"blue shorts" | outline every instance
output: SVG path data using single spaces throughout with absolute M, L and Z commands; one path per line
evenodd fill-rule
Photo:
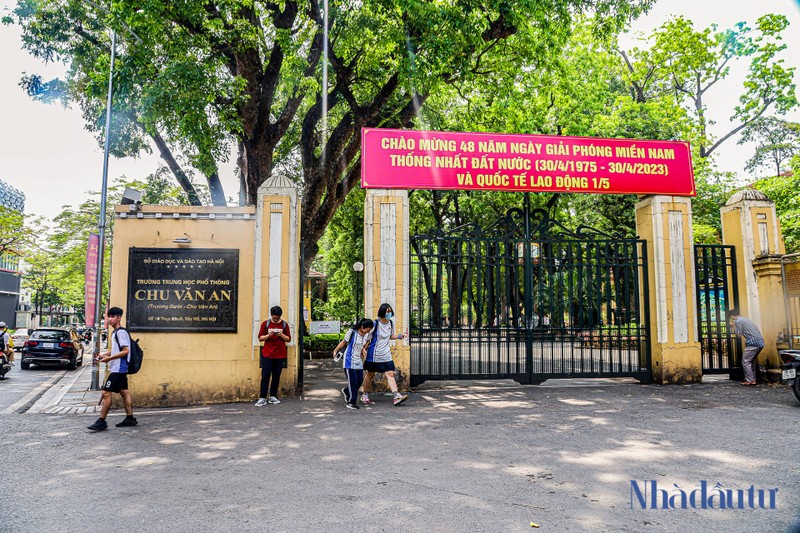
M 391 371 L 395 371 L 395 366 L 393 361 L 386 362 L 364 362 L 364 370 L 368 372 L 383 373 Z

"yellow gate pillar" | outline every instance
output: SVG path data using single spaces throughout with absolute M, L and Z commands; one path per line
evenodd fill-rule
M 393 307 L 395 314 L 394 320 L 396 332 L 404 335 L 403 340 L 393 341 L 392 356 L 397 369 L 396 376 L 398 386 L 402 389 L 407 389 L 410 383 L 410 351 L 408 337 L 410 315 L 408 307 L 410 285 L 409 274 L 409 212 L 408 193 L 404 190 L 367 189 L 364 210 L 364 284 L 364 307 L 367 318 L 376 318 L 379 306 L 383 303 L 388 303 Z
M 778 334 L 784 330 L 786 321 L 780 259 L 785 250 L 774 202 L 761 192 L 753 189 L 745 189 L 734 194 L 720 210 L 722 222 L 723 243 L 736 247 L 737 279 L 740 293 L 739 304 L 741 314 L 753 320 L 761 329 L 766 346 L 759 356 L 759 362 L 766 365 L 768 372 L 780 367 L 776 344 Z
M 280 390 L 283 394 L 294 395 L 298 393 L 298 378 L 302 355 L 299 351 L 297 340 L 298 333 L 303 324 L 300 306 L 300 268 L 299 263 L 300 207 L 297 188 L 291 180 L 276 175 L 259 186 L 256 218 L 253 314 L 252 334 L 253 358 L 257 365 L 260 352 L 260 344 L 257 337 L 261 322 L 270 318 L 269 311 L 272 306 L 279 305 L 283 311 L 283 318 L 290 326 L 291 340 L 287 348 L 287 367 L 281 376 Z
M 661 384 L 678 384 L 702 382 L 701 351 L 697 336 L 696 302 L 693 257 L 691 198 L 655 195 L 643 197 L 636 203 L 636 226 L 639 237 L 647 242 L 650 322 L 649 327 L 652 361 L 653 382 Z

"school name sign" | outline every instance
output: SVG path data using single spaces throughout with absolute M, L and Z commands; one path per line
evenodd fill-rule
M 217 249 L 129 248 L 128 270 L 127 327 L 130 331 L 191 332 L 237 332 L 239 249 Z
M 690 148 L 688 142 L 527 135 L 439 132 L 365 128 L 362 132 L 362 188 L 482 190 L 524 192 L 554 192 L 692 196 L 696 195 Z

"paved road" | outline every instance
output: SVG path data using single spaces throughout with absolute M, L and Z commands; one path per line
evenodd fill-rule
M 786 531 L 800 509 L 800 468 L 797 461 L 800 405 L 787 388 L 768 386 L 745 388 L 725 380 L 703 385 L 660 387 L 602 380 L 527 386 L 492 381 L 426 383 L 403 405 L 394 409 L 383 395 L 372 409 L 345 410 L 335 382 L 324 382 L 309 368 L 306 395 L 259 409 L 248 403 L 179 409 L 138 410 L 139 427 L 120 429 L 112 426 L 122 415 L 114 413 L 111 430 L 96 435 L 85 430 L 95 415 L 0 414 L 0 449 L 14 451 L 2 467 L 3 484 L 14 497 L 12 506 L 0 512 L 0 532 L 125 530 L 130 531 L 450 531 L 733 532 Z M 702 480 L 734 489 L 779 489 L 775 510 L 631 509 L 631 480 L 656 480 L 660 487 L 693 489 Z M 338 370 L 331 379 L 343 381 Z
M 20 357 L 18 353 L 16 364 L 4 379 L 0 379 L 0 413 L 18 411 L 27 406 L 43 393 L 59 379 L 65 375 L 65 370 L 56 368 L 32 367 L 28 370 L 21 370 L 19 364 Z
M 5 379 L 0 379 L 0 413 L 5 414 L 24 411 L 61 381 L 69 378 L 77 371 L 68 371 L 62 368 L 33 365 L 26 370 L 22 370 L 20 366 L 21 354 L 17 351 L 15 365 L 9 373 L 5 375 Z M 84 345 L 84 355 L 83 362 L 84 366 L 91 366 L 91 360 L 92 346 Z

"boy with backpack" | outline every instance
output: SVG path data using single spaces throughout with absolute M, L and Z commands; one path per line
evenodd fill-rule
M 118 307 L 113 307 L 108 310 L 108 323 L 114 330 L 111 340 L 109 351 L 98 355 L 97 361 L 109 363 L 109 374 L 102 389 L 102 401 L 101 415 L 88 429 L 95 431 L 102 431 L 107 429 L 106 417 L 110 409 L 112 400 L 112 393 L 117 393 L 121 395 L 126 413 L 126 418 L 115 426 L 120 427 L 136 426 L 138 422 L 133 415 L 132 399 L 128 389 L 129 356 L 131 344 L 130 336 L 125 328 L 120 327 L 120 322 L 124 311 Z

